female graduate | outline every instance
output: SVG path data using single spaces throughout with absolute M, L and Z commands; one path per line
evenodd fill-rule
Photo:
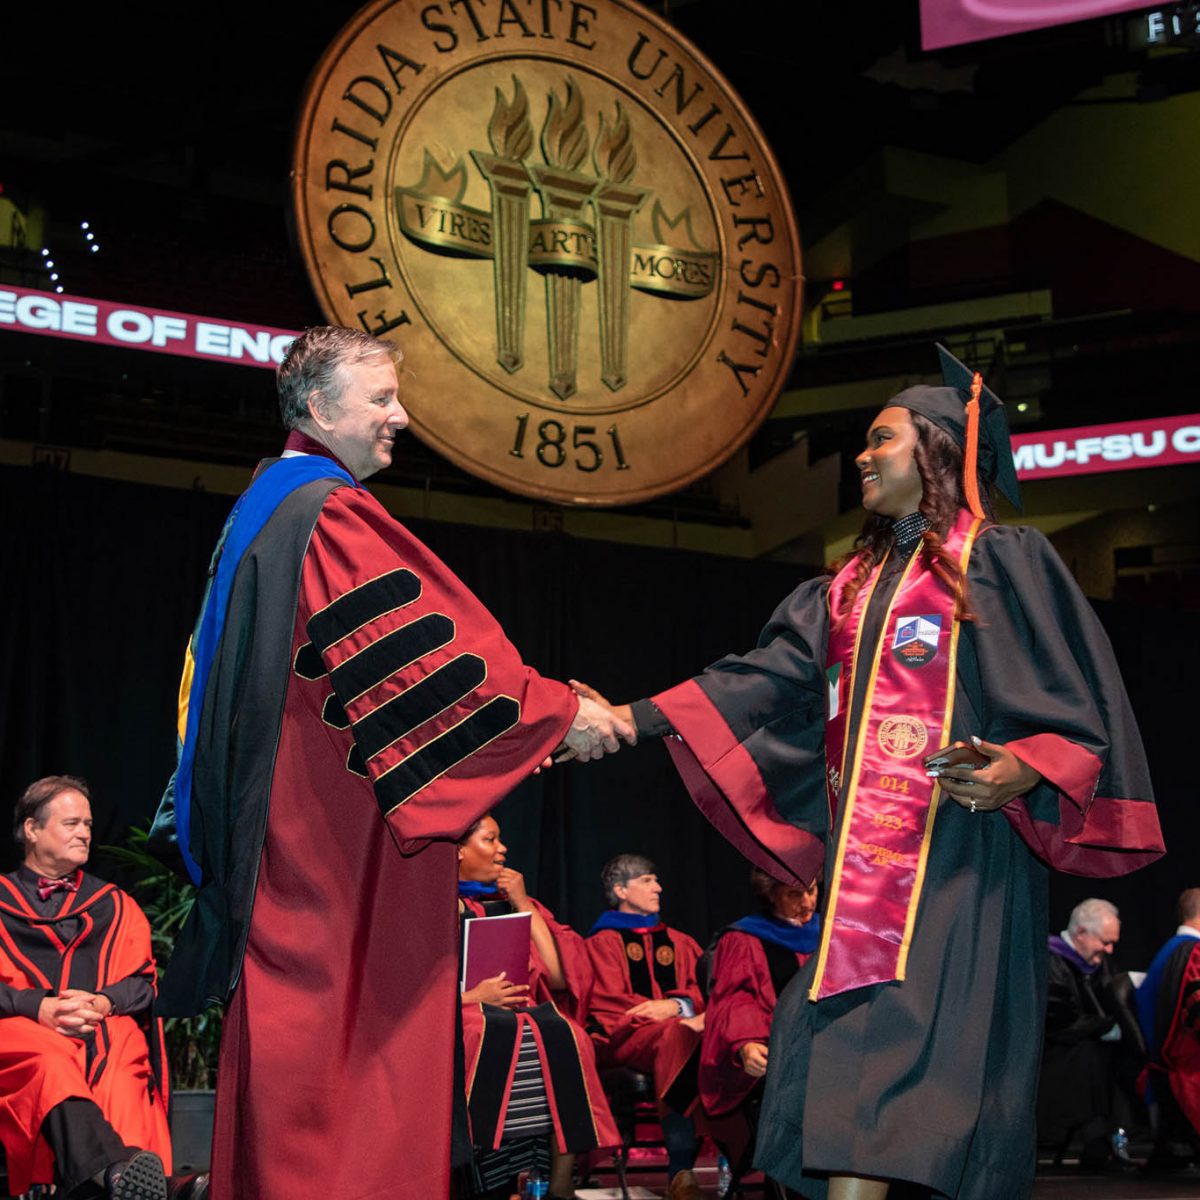
M 459 842 L 459 910 L 463 923 L 523 911 L 531 914 L 529 984 L 518 984 L 499 974 L 462 993 L 468 1111 L 480 1185 L 485 1192 L 508 1184 L 519 1171 L 536 1165 L 548 1138 L 550 1149 L 549 1197 L 571 1197 L 575 1153 L 619 1145 L 620 1139 L 597 1075 L 591 1041 L 583 1029 L 592 976 L 582 938 L 526 893 L 523 875 L 506 865 L 506 852 L 496 820 L 487 815 L 474 823 Z
M 722 660 L 694 679 L 632 707 L 640 735 L 674 732 L 667 744 L 694 799 L 713 823 L 752 861 L 782 879 L 805 884 L 823 867 L 827 890 L 820 949 L 788 986 L 775 1012 L 756 1165 L 813 1200 L 883 1200 L 892 1181 L 909 1181 L 940 1197 L 1019 1200 L 1030 1194 L 1034 1164 L 1033 1119 L 1046 967 L 1047 867 L 1096 876 L 1123 874 L 1156 859 L 1163 847 L 1141 743 L 1107 638 L 1063 563 L 1038 531 L 992 522 L 987 483 L 1017 502 L 1015 471 L 1002 405 L 971 372 L 939 346 L 946 387 L 911 387 L 891 399 L 872 423 L 857 461 L 867 517 L 853 554 L 835 575 L 804 583 L 778 607 L 751 653 Z

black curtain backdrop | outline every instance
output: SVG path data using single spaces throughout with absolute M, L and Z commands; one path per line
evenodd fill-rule
M 7 811 L 27 782 L 46 773 L 78 773 L 91 781 L 99 844 L 121 841 L 128 826 L 150 817 L 173 766 L 175 705 L 183 652 L 198 606 L 212 546 L 232 502 L 230 497 L 92 479 L 44 468 L 0 468 L 0 522 L 7 565 L 0 600 L 0 794 Z M 641 697 L 684 679 L 724 653 L 749 648 L 774 607 L 801 578 L 793 566 L 570 539 L 564 535 L 513 532 L 415 521 L 409 524 L 490 607 L 530 664 L 551 677 L 585 679 L 617 701 Z M 693 809 L 661 744 L 649 743 L 594 764 L 562 766 L 521 786 L 497 811 L 512 866 L 524 871 L 530 889 L 562 918 L 585 932 L 603 907 L 597 876 L 604 861 L 623 850 L 645 853 L 660 867 L 666 919 L 703 940 L 749 908 L 748 867 Z M 1185 614 L 1102 605 L 1097 608 L 1111 634 L 1147 743 L 1169 849 L 1168 858 L 1133 877 L 1105 882 L 1054 876 L 1050 907 L 1057 932 L 1073 904 L 1090 894 L 1110 898 L 1122 908 L 1124 935 L 1117 965 L 1140 968 L 1174 927 L 1173 903 L 1180 889 L 1200 882 L 1192 857 L 1197 842 L 1191 779 L 1183 778 L 1192 722 L 1185 683 L 1196 679 L 1200 645 Z M 17 855 L 9 842 L 0 865 L 9 870 Z

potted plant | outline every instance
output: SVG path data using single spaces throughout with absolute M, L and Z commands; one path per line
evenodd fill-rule
M 215 1006 L 194 1017 L 165 1019 L 164 1029 L 171 1083 L 171 1129 L 176 1172 L 208 1168 L 211 1148 L 214 1089 L 223 1010 Z M 150 923 L 153 949 L 160 974 L 169 961 L 178 934 L 194 902 L 196 888 L 158 860 L 148 849 L 149 825 L 132 827 L 124 845 L 102 847 L 103 852 L 119 865 L 122 876 Z

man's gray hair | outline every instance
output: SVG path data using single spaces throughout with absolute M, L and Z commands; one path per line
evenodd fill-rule
M 1099 935 L 1101 924 L 1109 917 L 1119 920 L 1119 909 L 1109 901 L 1098 898 L 1090 898 L 1083 901 L 1072 910 L 1068 924 L 1068 931 L 1082 931 Z
M 317 326 L 304 331 L 291 345 L 277 370 L 277 389 L 283 425 L 290 430 L 297 428 L 309 415 L 308 401 L 312 393 L 321 392 L 336 402 L 340 398 L 344 385 L 341 370 L 378 357 L 386 357 L 398 364 L 402 359 L 402 352 L 392 344 L 355 329 L 336 326 Z
M 615 887 L 625 887 L 630 880 L 648 874 L 657 874 L 657 869 L 654 863 L 643 855 L 627 853 L 615 857 L 605 864 L 601 873 L 601 879 L 607 901 L 611 907 L 615 908 L 621 903 L 615 892 Z

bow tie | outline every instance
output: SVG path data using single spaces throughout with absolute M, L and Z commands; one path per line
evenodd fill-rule
M 76 892 L 78 888 L 78 882 L 74 878 L 68 877 L 57 879 L 52 879 L 44 877 L 38 877 L 36 884 L 39 898 L 44 901 L 57 891 Z

